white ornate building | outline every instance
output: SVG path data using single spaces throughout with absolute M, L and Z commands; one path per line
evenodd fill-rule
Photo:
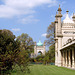
M 62 22 L 61 20 L 62 16 L 61 11 L 62 11 L 60 7 L 60 6 L 59 4 L 58 12 L 55 17 L 55 65 L 60 66 L 71 68 L 74 68 L 75 70 L 75 15 L 74 13 L 72 19 L 70 19 L 68 13 L 70 11 L 65 11 L 67 12 L 64 20 Z
M 43 45 L 43 43 L 41 43 L 40 39 L 38 43 L 35 42 L 34 51 L 34 57 L 37 57 L 39 54 L 40 53 L 43 55 L 45 55 L 46 50 L 45 49 L 45 41 Z

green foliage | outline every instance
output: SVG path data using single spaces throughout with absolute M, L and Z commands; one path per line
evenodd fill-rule
M 47 32 L 46 39 L 47 37 L 46 44 L 48 48 L 49 46 L 49 50 L 50 51 L 46 52 L 44 59 L 44 62 L 42 63 L 47 64 L 51 62 L 54 62 L 55 60 L 55 50 L 54 43 L 55 43 L 54 39 L 54 35 L 55 31 L 54 33 L 55 27 L 54 26 L 54 22 L 52 22 L 51 25 L 50 24 L 47 30 Z
M 46 64 L 47 66 L 47 64 L 52 62 L 53 64 L 55 60 L 55 45 L 54 44 L 49 47 L 49 51 L 48 52 L 47 51 L 45 55 L 43 64 Z
M 7 30 L 3 29 L 5 30 L 0 30 L 0 74 L 2 70 L 3 74 L 4 73 L 10 70 L 12 70 L 12 66 L 15 61 L 15 59 L 18 55 L 19 51 L 19 45 L 20 45 L 17 41 L 13 40 L 15 39 L 15 37 L 11 31 Z
M 32 38 L 27 35 L 29 34 L 23 34 L 20 36 L 15 40 L 15 35 L 13 35 L 13 33 L 11 31 L 7 30 L 0 30 L 0 71 L 1 75 L 2 75 L 3 72 L 3 75 L 5 74 L 6 75 L 6 74 L 11 72 L 15 67 L 16 69 L 16 66 L 20 67 L 18 69 L 23 72 L 26 73 L 26 72 L 30 72 L 28 66 L 29 59 L 29 55 L 33 50 L 33 42 Z
M 17 39 L 20 43 L 21 45 L 20 44 L 21 50 L 22 48 L 30 53 L 33 52 L 34 45 L 33 40 L 28 34 L 26 34 L 22 33 L 21 36 L 18 36 Z
M 27 34 L 23 34 L 25 33 L 21 34 L 22 35 L 18 36 L 16 40 L 20 42 L 20 52 L 17 59 L 16 58 L 16 62 L 20 68 L 22 72 L 29 72 L 28 64 L 30 60 L 30 55 L 32 51 L 33 53 L 33 41 L 31 37 Z
M 49 24 L 49 28 L 48 26 L 47 31 L 46 39 L 47 37 L 46 44 L 50 46 L 50 45 L 54 44 L 54 30 L 55 30 L 54 26 L 54 22 L 52 22 L 50 26 Z
M 40 62 L 43 63 L 44 56 L 43 55 L 39 55 L 35 58 L 36 62 Z

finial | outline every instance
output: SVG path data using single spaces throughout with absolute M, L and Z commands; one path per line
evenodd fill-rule
M 57 11 L 56 14 L 57 16 Z
M 41 38 L 38 39 L 41 40 Z
M 60 8 L 60 3 L 59 6 Z

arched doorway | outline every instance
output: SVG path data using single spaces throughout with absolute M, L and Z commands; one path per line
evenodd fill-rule
M 38 55 L 42 55 L 42 52 L 40 51 L 39 50 Z

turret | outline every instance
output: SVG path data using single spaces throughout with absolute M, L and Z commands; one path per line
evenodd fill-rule
M 58 34 L 59 34 L 63 33 L 61 31 L 61 19 L 62 15 L 61 12 L 62 10 L 61 9 L 59 4 L 58 13 L 56 16 L 58 20 L 58 31 L 57 29 Z
M 57 28 L 58 22 L 57 13 L 56 11 L 55 22 L 55 37 L 57 37 L 57 32 L 58 26 Z
M 75 13 L 73 13 L 73 17 L 72 18 L 75 24 Z
M 58 13 L 59 14 L 60 14 L 62 18 L 61 11 L 62 11 L 60 7 L 60 6 L 59 4 Z

